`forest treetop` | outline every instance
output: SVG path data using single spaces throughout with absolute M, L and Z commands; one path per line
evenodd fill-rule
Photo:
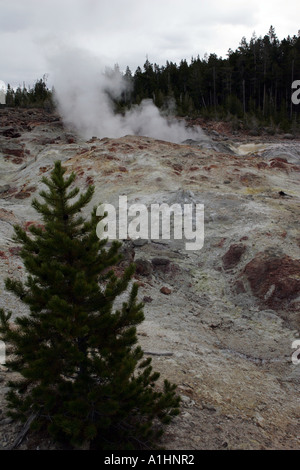
M 274 26 L 270 26 L 268 33 L 263 37 L 256 37 L 255 32 L 249 41 L 243 37 L 238 48 L 234 51 L 229 49 L 226 59 L 213 54 L 205 54 L 204 58 L 192 58 L 189 64 L 185 58 L 178 64 L 167 61 L 164 66 L 153 64 L 147 59 L 142 68 L 138 67 L 133 74 L 129 67 L 122 73 L 116 63 L 113 72 L 122 75 L 128 85 L 127 89 L 118 100 L 114 99 L 116 112 L 122 112 L 145 99 L 151 99 L 158 108 L 167 111 L 171 102 L 173 112 L 180 116 L 198 117 L 198 116 L 224 119 L 249 119 L 254 117 L 260 123 L 271 125 L 278 125 L 287 130 L 291 125 L 299 123 L 300 107 L 293 104 L 291 100 L 293 81 L 300 80 L 300 29 L 297 35 L 287 37 L 280 41 L 277 37 Z M 28 91 L 25 86 L 14 91 L 8 85 L 7 106 L 24 106 L 43 105 L 51 100 L 52 93 L 47 89 L 45 77 L 36 83 L 34 88 Z

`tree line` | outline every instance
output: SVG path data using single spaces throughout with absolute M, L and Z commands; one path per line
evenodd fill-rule
M 131 84 L 132 94 L 123 97 L 122 106 L 131 105 L 147 98 L 153 99 L 154 103 L 160 108 L 167 107 L 168 103 L 173 102 L 177 114 L 183 116 L 199 116 L 215 118 L 236 118 L 251 122 L 251 117 L 262 123 L 269 124 L 279 124 L 283 127 L 290 127 L 293 122 L 299 122 L 300 112 L 300 107 L 293 104 L 291 98 L 293 81 L 300 80 L 300 29 L 297 36 L 289 36 L 281 41 L 276 37 L 275 28 L 271 26 L 268 33 L 263 37 L 258 38 L 253 34 L 249 42 L 243 37 L 238 48 L 234 51 L 229 49 L 226 59 L 219 57 L 215 54 L 205 55 L 203 59 L 193 57 L 189 65 L 185 59 L 179 64 L 168 62 L 162 67 L 150 63 L 147 58 L 142 70 L 139 66 L 133 75 L 128 67 L 124 77 Z
M 6 94 L 6 106 L 13 107 L 42 107 L 52 109 L 53 107 L 53 91 L 48 88 L 47 84 L 46 75 L 44 75 L 41 79 L 37 80 L 34 86 L 27 88 L 24 83 L 22 87 L 18 86 L 15 91 L 8 83 Z
M 126 72 L 121 72 L 117 64 L 113 72 L 121 75 L 128 85 L 120 98 L 114 101 L 116 112 L 124 112 L 133 105 L 138 104 L 144 99 L 152 99 L 155 105 L 163 111 L 171 111 L 179 116 L 226 119 L 236 122 L 240 121 L 251 127 L 266 125 L 274 128 L 278 125 L 283 131 L 300 125 L 300 107 L 292 103 L 292 83 L 296 80 L 300 80 L 300 29 L 297 35 L 287 37 L 280 41 L 277 37 L 275 29 L 272 25 L 264 37 L 257 37 L 254 32 L 249 42 L 244 36 L 235 52 L 230 48 L 225 59 L 213 53 L 191 59 L 189 64 L 185 58 L 178 64 L 167 61 L 165 66 L 153 64 L 147 59 L 142 68 L 138 66 L 134 74 L 127 65 Z M 19 88 L 15 91 L 8 87 L 7 105 L 12 106 L 53 105 L 52 96 L 53 92 L 48 89 L 44 78 L 36 82 L 33 89 Z

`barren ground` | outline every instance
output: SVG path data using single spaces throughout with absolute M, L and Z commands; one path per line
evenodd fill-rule
M 41 222 L 29 204 L 42 188 L 41 177 L 50 173 L 55 160 L 61 159 L 69 172 L 76 171 L 78 184 L 83 190 L 90 182 L 96 186 L 95 196 L 87 211 L 102 201 L 118 205 L 118 195 L 127 195 L 129 204 L 142 203 L 149 207 L 153 203 L 205 204 L 205 240 L 202 250 L 186 251 L 184 240 L 124 240 L 125 258 L 136 261 L 140 297 L 145 303 L 145 320 L 138 329 L 138 339 L 146 354 L 151 356 L 154 369 L 161 373 L 161 377 L 176 383 L 182 399 L 182 412 L 169 427 L 164 438 L 165 449 L 299 449 L 299 404 L 300 366 L 292 363 L 292 342 L 299 337 L 300 313 L 300 244 L 299 221 L 300 142 L 276 136 L 251 137 L 246 135 L 232 135 L 225 124 L 218 123 L 207 125 L 208 141 L 174 144 L 145 137 L 127 136 L 117 139 L 93 139 L 85 141 L 63 127 L 58 117 L 36 110 L 24 111 L 3 109 L 0 115 L 0 306 L 11 310 L 14 316 L 26 313 L 26 308 L 4 289 L 4 280 L 7 276 L 24 279 L 23 265 L 12 239 L 14 223 L 26 226 Z M 0 449 L 11 449 L 21 427 L 5 416 L 6 406 L 4 396 L 13 373 L 0 364 Z M 28 434 L 18 449 L 55 448 L 50 441 Z

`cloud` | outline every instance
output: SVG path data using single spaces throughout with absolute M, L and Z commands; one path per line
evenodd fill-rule
M 278 0 L 226 1 L 212 0 L 208 2 L 191 0 L 144 0 L 67 0 L 0 0 L 0 33 L 1 79 L 11 82 L 34 81 L 45 73 L 51 74 L 51 70 L 45 68 L 47 64 L 45 58 L 55 48 L 59 48 L 65 45 L 85 48 L 111 65 L 117 62 L 123 70 L 127 65 L 133 70 L 144 64 L 147 54 L 151 62 L 164 66 L 167 60 L 178 63 L 183 59 L 199 56 L 203 57 L 205 52 L 225 57 L 229 48 L 236 49 L 242 37 L 250 39 L 254 30 L 258 37 L 267 33 L 270 25 L 275 26 L 278 37 L 281 38 L 298 33 L 298 0 L 287 0 L 283 3 Z

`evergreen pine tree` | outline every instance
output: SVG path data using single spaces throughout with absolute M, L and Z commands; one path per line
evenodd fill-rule
M 137 343 L 136 326 L 143 321 L 143 304 L 137 302 L 137 284 L 130 281 L 134 272 L 134 265 L 128 266 L 121 277 L 117 277 L 112 268 L 120 259 L 120 243 L 115 241 L 107 248 L 107 240 L 99 240 L 96 234 L 96 226 L 99 221 L 94 208 L 88 222 L 79 213 L 92 199 L 94 189 L 91 185 L 84 194 L 79 195 L 79 188 L 69 188 L 75 180 L 75 174 L 65 177 L 65 170 L 57 161 L 49 179 L 44 177 L 42 181 L 49 188 L 40 193 L 44 203 L 34 199 L 32 205 L 43 218 L 44 227 L 30 226 L 30 236 L 19 226 L 15 227 L 15 239 L 22 245 L 21 254 L 28 276 L 25 284 L 7 278 L 5 286 L 30 307 L 30 314 L 16 317 L 13 328 L 10 321 L 11 313 L 0 312 L 0 331 L 3 341 L 13 346 L 13 357 L 7 365 L 13 370 L 20 373 L 20 380 L 11 383 L 7 398 L 11 416 L 24 421 L 35 414 L 34 424 L 38 430 L 44 430 L 58 442 L 64 442 L 76 447 L 89 441 L 91 449 L 133 449 L 154 447 L 165 426 L 179 411 L 179 398 L 176 394 L 174 385 L 165 380 L 162 388 L 158 389 L 157 380 L 160 374 L 153 372 L 150 358 L 144 359 L 142 349 Z M 128 298 L 117 310 L 113 303 L 122 294 L 127 292 Z

